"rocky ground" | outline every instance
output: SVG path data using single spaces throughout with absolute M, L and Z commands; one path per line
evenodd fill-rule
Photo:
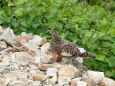
M 92 71 L 88 70 L 82 70 L 82 68 L 78 66 L 80 64 L 81 66 L 83 62 L 83 58 L 79 58 L 75 59 L 80 63 L 76 65 L 67 64 L 67 60 L 63 58 L 64 59 L 62 59 L 56 55 L 53 54 L 49 52 L 48 51 L 50 45 L 47 41 L 46 38 L 43 38 L 38 35 L 26 34 L 28 33 L 22 32 L 23 33 L 19 36 L 16 36 L 10 28 L 2 28 L 0 25 L 0 86 L 115 86 L 115 81 L 109 78 L 105 77 L 103 72 Z

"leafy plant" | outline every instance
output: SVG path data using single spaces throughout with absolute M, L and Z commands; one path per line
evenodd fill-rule
M 112 13 L 108 10 L 106 9 L 104 5 L 92 5 L 94 6 L 89 5 L 85 2 L 83 2 L 79 3 L 78 0 L 0 0 L 0 25 L 4 26 L 5 27 L 9 27 L 13 28 L 13 29 L 16 34 L 20 34 L 21 32 L 26 31 L 26 32 L 41 35 L 50 38 L 50 37 L 47 32 L 48 29 L 52 29 L 53 28 L 57 31 L 61 38 L 63 38 L 75 43 L 83 47 L 90 52 L 96 54 L 97 58 L 95 59 L 86 58 L 84 64 L 88 66 L 90 69 L 99 71 L 103 71 L 107 77 L 111 77 L 111 78 L 115 79 L 115 14 L 113 11 Z M 108 6 L 110 6 L 109 3 Z

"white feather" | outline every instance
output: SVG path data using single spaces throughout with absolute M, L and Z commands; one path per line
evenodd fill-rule
M 63 56 L 72 56 L 72 54 L 68 53 L 63 51 L 61 54 Z
M 83 48 L 78 48 L 82 54 L 83 53 L 87 51 Z

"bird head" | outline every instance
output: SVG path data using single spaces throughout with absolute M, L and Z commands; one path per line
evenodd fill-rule
M 47 31 L 52 35 L 55 35 L 57 33 L 52 29 Z
M 58 36 L 55 30 L 52 29 L 47 31 L 51 34 L 53 39 L 58 39 Z

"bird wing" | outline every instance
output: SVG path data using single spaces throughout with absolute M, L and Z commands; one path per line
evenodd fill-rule
M 77 53 L 81 53 L 80 52 L 77 45 L 74 44 L 66 40 L 62 40 L 63 44 L 62 42 L 62 51 L 61 55 L 64 56 L 73 56 L 79 54 Z

